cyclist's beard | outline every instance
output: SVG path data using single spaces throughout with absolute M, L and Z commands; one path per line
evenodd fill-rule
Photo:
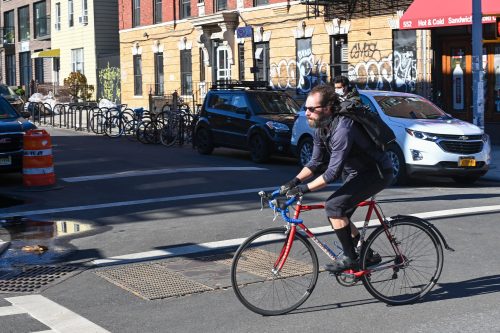
M 328 126 L 331 122 L 333 118 L 333 115 L 329 114 L 329 115 L 322 114 L 321 116 L 316 119 L 312 119 L 308 118 L 307 121 L 310 127 L 313 128 L 324 128 Z

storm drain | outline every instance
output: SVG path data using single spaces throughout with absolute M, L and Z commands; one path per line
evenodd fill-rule
M 79 269 L 79 266 L 62 265 L 60 266 L 35 266 L 23 267 L 22 271 L 9 274 L 0 278 L 0 292 L 32 292 L 57 280 Z
M 270 268 L 273 266 L 276 260 L 276 255 L 270 253 L 270 252 L 259 249 L 250 249 L 245 251 L 243 256 L 239 258 L 238 268 L 244 271 L 266 278 L 273 278 L 274 276 Z M 288 257 L 285 264 L 280 272 L 280 277 L 286 277 L 299 276 L 312 273 L 313 271 L 313 266 L 292 258 Z
M 112 283 L 146 300 L 150 300 L 180 296 L 213 290 L 214 289 L 198 282 L 190 280 L 178 273 L 170 270 L 159 264 L 154 263 L 152 264 L 128 265 L 115 268 L 105 269 L 96 271 L 97 275 L 102 277 Z

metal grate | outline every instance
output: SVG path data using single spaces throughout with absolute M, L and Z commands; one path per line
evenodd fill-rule
M 214 289 L 198 282 L 187 279 L 183 275 L 168 269 L 162 265 L 156 263 L 152 264 L 127 265 L 115 268 L 99 270 L 95 273 L 112 283 L 146 300 L 150 300 L 180 296 L 213 290 Z
M 245 251 L 238 264 L 239 268 L 247 272 L 270 279 L 276 278 L 275 277 L 271 270 L 276 260 L 276 255 L 271 254 L 270 252 L 258 249 L 250 249 Z M 313 271 L 313 266 L 289 257 L 287 260 L 280 273 L 280 277 L 286 277 L 299 276 L 312 273 Z
M 78 266 L 63 265 L 65 266 L 34 266 L 24 267 L 22 271 L 7 275 L 0 278 L 0 292 L 31 292 L 49 284 L 62 277 L 82 268 Z

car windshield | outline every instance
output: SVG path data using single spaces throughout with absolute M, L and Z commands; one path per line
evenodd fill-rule
M 374 96 L 374 98 L 387 116 L 399 118 L 414 119 L 447 119 L 451 118 L 447 114 L 423 97 L 415 96 Z
M 291 97 L 284 93 L 270 92 L 252 92 L 251 94 L 254 99 L 257 103 L 256 114 L 294 114 L 298 112 L 300 107 Z
M 19 116 L 15 110 L 10 104 L 10 103 L 3 98 L 0 97 L 0 120 L 5 119 L 9 119 L 18 118 Z
M 15 95 L 15 92 L 8 86 L 4 85 L 0 85 L 0 95 L 5 96 Z

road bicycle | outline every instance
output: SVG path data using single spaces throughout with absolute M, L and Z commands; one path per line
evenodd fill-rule
M 309 239 L 317 246 L 332 260 L 336 260 L 341 254 L 341 248 L 335 253 L 326 243 L 321 241 L 305 225 L 299 217 L 301 212 L 324 208 L 324 204 L 302 205 L 302 196 L 283 199 L 279 197 L 279 189 L 270 194 L 260 191 L 262 203 L 266 201 L 271 209 L 287 223 L 283 226 L 271 228 L 260 231 L 246 239 L 234 254 L 231 270 L 231 281 L 235 294 L 242 304 L 252 311 L 266 316 L 284 314 L 297 308 L 306 301 L 314 289 L 320 272 L 317 254 Z M 382 302 L 392 305 L 408 304 L 418 301 L 434 287 L 440 276 L 443 266 L 443 245 L 447 250 L 454 251 L 447 243 L 440 231 L 430 222 L 416 217 L 400 215 L 386 218 L 375 198 L 358 203 L 358 207 L 368 207 L 364 225 L 360 230 L 359 253 L 359 269 L 334 274 L 341 285 L 350 286 L 360 281 L 371 295 Z M 379 225 L 365 238 L 372 214 L 376 215 Z M 289 216 L 291 208 L 295 209 L 293 217 Z

